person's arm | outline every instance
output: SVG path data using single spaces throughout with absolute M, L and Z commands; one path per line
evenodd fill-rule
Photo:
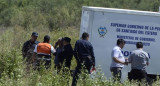
M 55 54 L 56 52 L 55 48 L 51 45 L 51 52 L 54 56 L 54 52 Z
M 22 48 L 22 52 L 23 60 L 26 55 L 26 43 L 24 43 Z
M 52 47 L 57 51 L 55 53 L 51 53 L 55 56 L 57 55 L 57 52 L 58 48 L 55 49 L 55 47 Z
M 78 64 L 79 60 L 80 61 L 78 57 L 78 43 L 76 41 L 73 53 L 76 60 Z
M 147 53 L 146 62 L 147 66 L 149 66 L 149 55 Z
M 93 66 L 95 66 L 95 59 L 93 46 L 91 44 L 91 55 L 93 62 Z
M 126 63 L 127 62 L 122 62 L 117 59 L 117 57 L 113 57 L 113 59 L 116 63 L 120 63 L 125 65 Z
M 123 61 L 118 60 L 119 55 L 121 52 L 122 51 L 114 50 L 113 53 L 113 58 L 112 56 L 113 61 L 116 61 L 114 62 L 126 65 L 126 62 L 121 62 Z
M 128 59 L 128 63 L 132 63 L 132 60 L 133 54 L 131 54 Z

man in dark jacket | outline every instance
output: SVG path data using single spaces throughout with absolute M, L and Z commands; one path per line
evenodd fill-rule
M 33 55 L 35 46 L 40 42 L 36 41 L 38 36 L 38 33 L 37 32 L 33 32 L 31 36 L 31 39 L 27 41 L 23 44 L 22 50 L 23 60 L 25 60 L 25 61 L 30 63 L 32 55 Z
M 92 66 L 94 67 L 95 65 L 95 59 L 94 55 L 93 48 L 92 44 L 88 41 L 89 37 L 89 34 L 85 32 L 82 34 L 82 40 L 78 40 L 75 45 L 74 51 L 74 55 L 77 61 L 77 66 L 75 70 L 75 73 L 73 77 L 72 86 L 76 86 L 77 81 L 78 77 L 78 73 L 79 74 L 81 73 L 80 69 L 81 70 L 83 66 L 85 70 L 86 69 L 87 69 L 89 74 Z
M 27 65 L 26 70 L 27 68 L 27 72 L 29 72 L 31 64 L 32 64 L 32 57 L 34 52 L 35 46 L 40 42 L 36 41 L 38 36 L 38 33 L 37 32 L 33 32 L 31 36 L 31 39 L 25 42 L 23 45 L 22 50 L 23 60 L 23 62 L 24 60 Z
M 71 62 L 73 55 L 73 49 L 70 43 L 71 39 L 68 37 L 64 37 L 63 40 L 64 48 L 63 46 L 62 57 L 63 57 L 65 62 L 64 65 L 66 67 L 70 70 Z

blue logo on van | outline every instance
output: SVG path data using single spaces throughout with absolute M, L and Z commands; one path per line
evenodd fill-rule
M 104 37 L 107 32 L 107 31 L 106 27 L 100 27 L 98 30 L 98 31 L 100 35 L 100 37 Z

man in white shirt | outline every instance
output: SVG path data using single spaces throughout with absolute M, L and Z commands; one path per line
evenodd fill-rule
M 110 68 L 110 70 L 113 76 L 114 81 L 120 81 L 121 77 L 121 71 L 125 64 L 126 66 L 127 64 L 127 62 L 125 62 L 125 59 L 121 51 L 121 48 L 122 50 L 125 44 L 125 41 L 122 39 L 118 39 L 117 42 L 117 46 L 114 47 L 111 54 L 112 62 Z

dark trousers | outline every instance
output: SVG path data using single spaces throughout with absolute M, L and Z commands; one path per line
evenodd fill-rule
M 56 68 L 58 73 L 62 70 L 64 73 L 68 73 L 70 70 L 70 65 L 65 65 L 67 64 L 63 65 L 63 62 L 60 63 L 54 66 L 55 70 Z
M 36 63 L 37 69 L 40 70 L 43 65 L 46 69 L 47 69 L 51 67 L 51 60 L 38 60 Z
M 55 65 L 54 67 L 57 71 L 59 73 L 61 69 L 61 68 L 60 64 Z
M 81 69 L 86 69 L 89 74 L 90 72 L 90 70 L 92 66 L 93 65 L 91 60 L 87 58 L 85 59 L 83 59 L 83 61 L 78 63 L 76 68 L 75 71 L 74 76 L 73 74 L 72 86 L 76 86 L 78 78 L 79 78 L 78 75 L 81 74 Z
M 114 82 L 115 81 L 119 81 L 120 83 L 121 77 L 122 72 L 121 74 L 122 67 L 111 67 L 110 70 L 112 74 Z
M 147 74 L 145 70 L 133 69 L 132 69 L 128 76 L 128 77 L 130 81 L 133 80 L 138 80 L 136 81 L 141 82 L 143 79 L 146 83 L 147 79 Z
M 39 70 L 40 70 L 43 65 L 46 69 L 47 69 L 51 67 L 51 57 L 48 55 L 39 54 L 38 56 L 37 54 L 36 65 L 36 69 Z
M 54 67 L 56 69 L 58 73 L 60 72 L 63 67 L 63 61 L 59 61 L 57 65 L 56 63 Z

